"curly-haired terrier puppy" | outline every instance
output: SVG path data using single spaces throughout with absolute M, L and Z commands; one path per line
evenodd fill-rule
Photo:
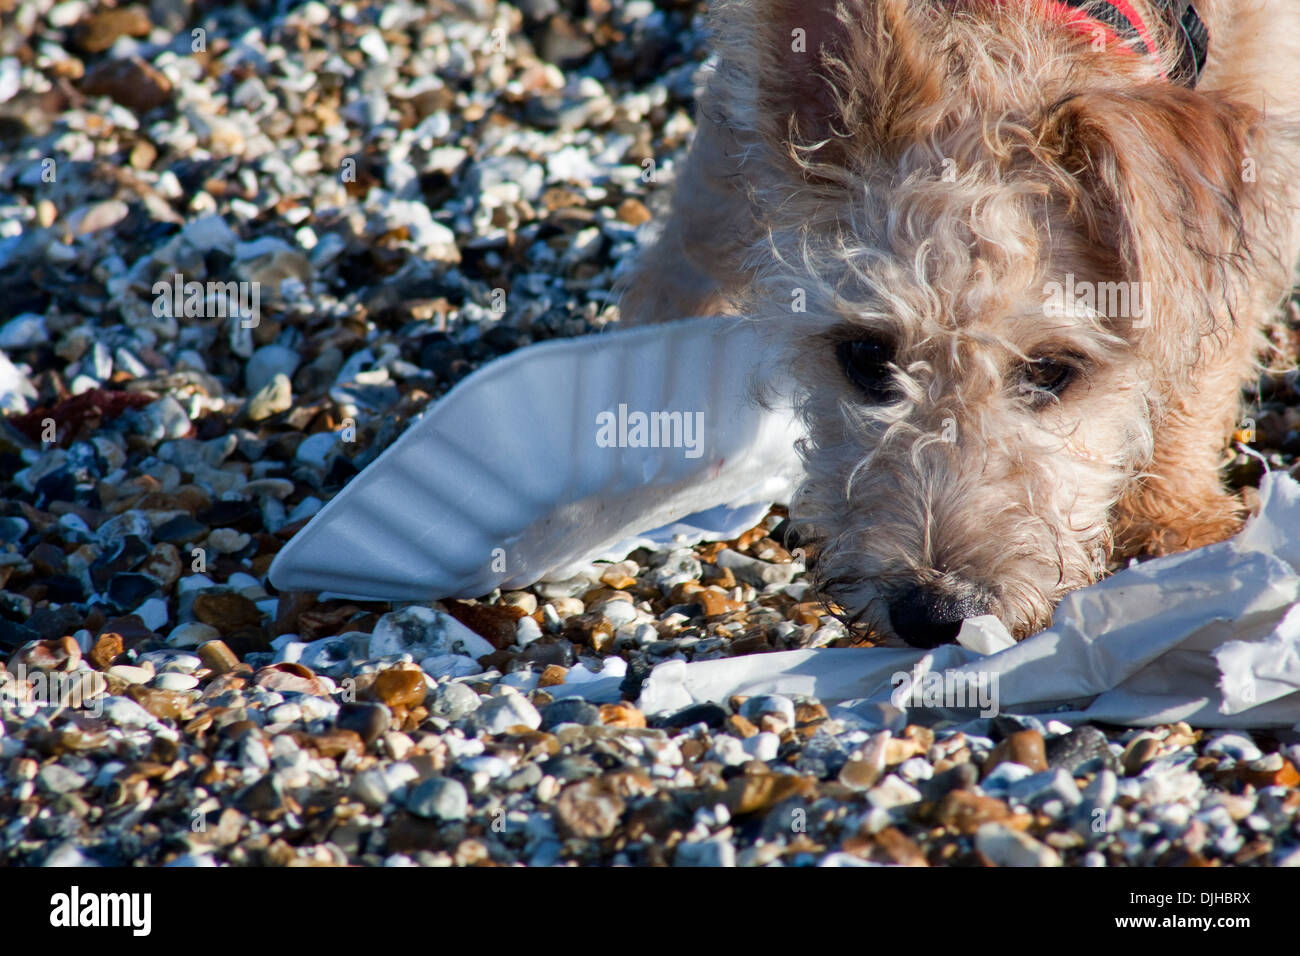
M 1300 2 L 1293 0 L 957 0 L 717 0 L 712 11 L 716 57 L 700 95 L 696 138 L 677 179 L 670 216 L 624 287 L 623 321 L 638 323 L 717 313 L 751 314 L 774 332 L 800 382 L 807 476 L 792 504 L 793 517 L 817 555 L 817 583 L 852 619 L 885 636 L 929 647 L 954 638 L 964 617 L 992 612 L 1018 637 L 1046 627 L 1061 596 L 1102 576 L 1113 556 L 1167 553 L 1224 539 L 1243 521 L 1243 502 L 1223 488 L 1218 468 L 1242 411 L 1242 387 L 1256 376 L 1300 246 Z

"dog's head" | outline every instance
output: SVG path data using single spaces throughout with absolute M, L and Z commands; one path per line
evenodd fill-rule
M 1018 3 L 819 2 L 749 0 L 723 3 L 717 15 L 719 61 L 705 101 L 744 149 L 743 172 L 763 234 L 749 257 L 757 281 L 743 307 L 787 332 L 791 363 L 804 389 L 807 477 L 792 510 L 817 551 L 822 591 L 863 624 L 927 647 L 954 638 L 964 617 L 992 612 L 1019 637 L 1046 626 L 1061 595 L 1102 575 L 1112 551 L 1112 511 L 1147 463 L 1175 384 L 1196 364 L 1205 339 L 1229 325 L 1233 283 L 1242 281 L 1259 185 L 1243 172 L 1259 115 L 1237 103 L 1175 85 L 1161 78 L 1159 63 L 1095 45 Z

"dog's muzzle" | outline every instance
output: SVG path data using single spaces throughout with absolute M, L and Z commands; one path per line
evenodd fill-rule
M 895 595 L 889 602 L 890 623 L 897 635 L 909 645 L 920 648 L 932 648 L 955 640 L 965 618 L 990 613 L 993 603 L 991 598 L 979 594 L 957 597 L 936 588 L 918 584 Z

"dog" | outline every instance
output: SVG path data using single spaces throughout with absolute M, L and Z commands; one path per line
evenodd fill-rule
M 1243 414 L 1242 388 L 1258 376 L 1270 349 L 1267 331 L 1290 287 L 1300 244 L 1300 2 L 1292 0 L 754 0 L 716 0 L 711 11 L 714 48 L 697 101 L 698 127 L 657 238 L 638 259 L 621 290 L 621 323 L 640 324 L 715 313 L 748 315 L 771 331 L 798 382 L 806 476 L 791 503 L 791 518 L 815 559 L 814 584 L 858 628 L 924 648 L 953 640 L 967 616 L 995 614 L 1018 639 L 1049 625 L 1058 600 L 1129 556 L 1166 554 L 1223 540 L 1240 529 L 1245 507 L 1220 481 L 1225 449 Z

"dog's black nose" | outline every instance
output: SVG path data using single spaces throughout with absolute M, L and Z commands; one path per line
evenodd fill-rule
M 932 648 L 955 640 L 965 618 L 988 613 L 992 602 L 981 595 L 956 597 L 934 588 L 917 585 L 897 595 L 890 603 L 890 622 L 895 632 L 909 645 L 920 648 Z

